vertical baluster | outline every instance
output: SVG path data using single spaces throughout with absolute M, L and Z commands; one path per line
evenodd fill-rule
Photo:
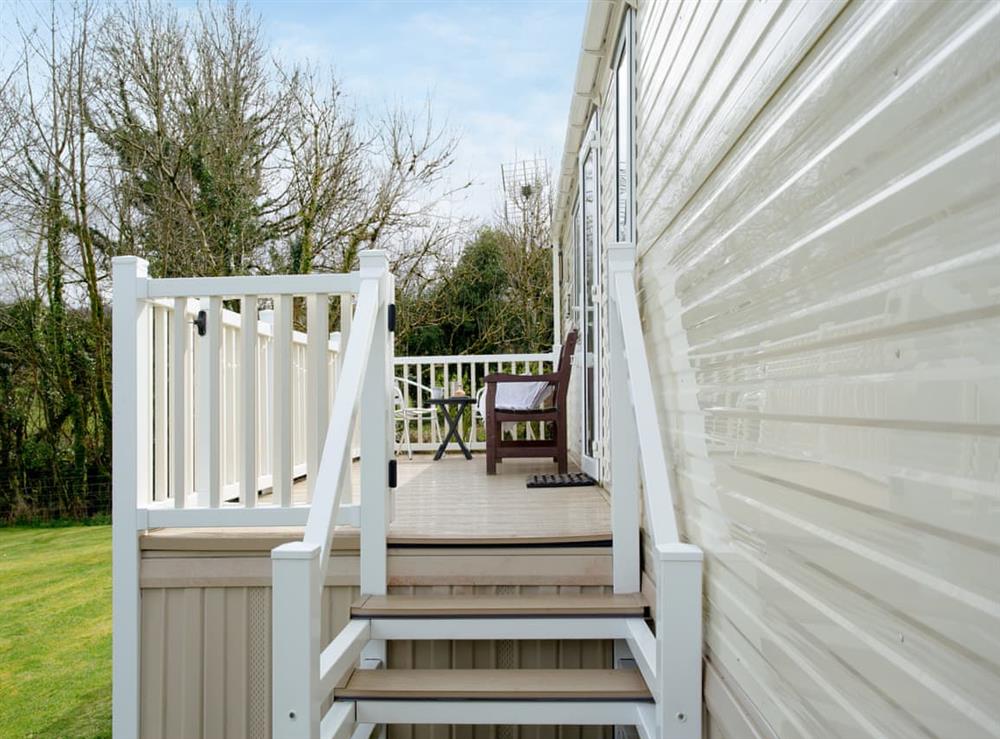
M 221 406 L 222 314 L 222 299 L 218 297 L 211 297 L 208 302 L 207 331 L 204 338 L 207 348 L 207 376 L 205 384 L 207 389 L 208 401 L 206 405 L 206 424 L 208 428 L 208 456 L 207 463 L 208 505 L 213 508 L 219 507 L 221 502 L 222 469 L 221 440 Z
M 291 430 L 292 399 L 291 384 L 292 358 L 292 322 L 293 300 L 292 295 L 280 295 L 275 298 L 275 310 L 273 330 L 273 393 L 272 398 L 274 425 L 273 440 L 272 485 L 275 503 L 283 507 L 291 506 L 292 499 L 292 447 Z
M 337 376 L 339 381 L 340 373 L 349 339 L 353 317 L 352 309 L 353 295 L 348 293 L 340 295 L 340 350 L 338 355 Z M 342 480 L 341 501 L 345 504 L 351 504 L 353 500 L 353 464 L 347 464 Z M 348 458 L 353 463 L 354 446 L 354 436 L 348 446 Z
M 224 500 L 224 494 L 233 472 L 230 443 L 232 426 L 231 381 L 232 360 L 231 353 L 231 341 L 232 329 L 225 320 L 227 312 L 224 308 L 221 312 L 221 353 L 220 366 L 221 370 L 220 391 L 220 469 L 221 489 L 220 500 Z
M 174 302 L 173 317 L 173 352 L 170 402 L 171 464 L 170 485 L 175 507 L 184 508 L 186 501 L 188 475 L 187 471 L 188 431 L 186 408 L 188 400 L 189 382 L 189 360 L 188 343 L 190 328 L 186 313 L 186 298 L 176 298 Z
M 421 384 L 424 384 L 423 373 L 423 367 L 421 363 L 415 364 L 416 376 L 416 381 Z M 420 444 L 424 442 L 423 423 L 419 424 L 415 440 Z M 424 409 L 424 402 L 423 393 L 418 393 L 417 400 L 417 408 Z M 434 426 L 432 422 L 430 430 L 430 438 L 433 442 L 434 433 Z M 427 387 L 433 387 L 433 380 L 427 382 Z
M 197 396 L 196 386 L 195 355 L 193 348 L 195 344 L 195 328 L 190 319 L 195 312 L 194 306 L 198 304 L 189 299 L 184 301 L 184 320 L 187 325 L 184 332 L 187 342 L 186 346 L 187 360 L 185 366 L 186 375 L 184 404 L 186 441 L 185 448 L 185 466 L 184 487 L 185 499 L 195 491 L 195 441 L 196 431 L 195 400 Z
M 272 368 L 270 354 L 273 324 L 273 310 L 258 310 L 258 411 L 260 419 L 258 425 L 258 490 L 266 487 L 271 477 L 272 450 L 271 441 L 273 429 L 273 418 L 271 414 L 271 396 L 273 388 Z
M 152 309 L 153 319 L 153 459 L 153 501 L 165 500 L 167 496 L 168 473 L 167 460 L 168 436 L 167 413 L 168 360 L 167 336 L 168 332 L 168 314 L 165 308 L 154 305 Z
M 307 296 L 307 361 L 305 379 L 307 389 L 306 400 L 306 446 L 308 498 L 311 502 L 314 493 L 320 458 L 325 440 L 328 418 L 328 355 L 329 333 L 329 297 L 325 294 L 315 294 Z
M 257 487 L 258 421 L 256 405 L 257 397 L 258 346 L 257 329 L 257 295 L 247 295 L 242 298 L 240 335 L 241 343 L 241 365 L 242 449 L 240 483 L 241 498 L 245 507 L 255 507 L 257 498 Z
M 476 362 L 470 362 L 470 397 L 476 400 L 478 390 L 477 383 Z M 470 432 L 468 442 L 471 445 L 477 441 L 477 414 L 475 405 L 473 405 L 470 420 Z

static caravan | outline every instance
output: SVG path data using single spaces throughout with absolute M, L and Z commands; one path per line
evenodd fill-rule
M 615 494 L 634 480 L 630 469 L 620 482 L 613 458 L 622 440 L 613 423 L 621 404 L 631 400 L 616 384 L 619 274 L 634 274 L 644 347 L 682 538 L 704 551 L 704 691 L 707 735 L 715 737 L 1000 737 L 1000 186 L 1000 4 L 993 2 L 595 2 L 590 3 L 561 169 L 554 230 L 558 256 L 562 332 L 579 327 L 572 449 L 578 464 Z
M 135 256 L 113 260 L 114 730 L 115 737 L 329 739 L 436 736 L 684 739 L 778 737 L 1000 737 L 1000 120 L 1000 2 L 692 2 L 593 0 L 588 7 L 553 218 L 557 336 L 579 332 L 576 353 L 395 357 L 395 288 L 386 253 L 369 249 L 351 273 L 162 279 Z M 480 418 L 466 405 L 499 375 L 563 376 L 555 366 L 572 367 L 566 412 L 571 459 L 596 485 L 532 490 L 527 475 L 554 470 L 551 459 L 505 459 L 488 476 Z M 446 418 L 470 455 L 409 456 L 438 448 L 446 403 L 470 412 Z M 513 424 L 523 449 L 551 455 L 545 427 Z M 332 306 L 339 307 L 339 337 L 329 334 Z M 465 390 L 442 398 L 428 383 Z

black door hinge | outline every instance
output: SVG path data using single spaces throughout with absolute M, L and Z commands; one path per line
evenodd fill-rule
M 395 459 L 393 459 L 388 462 L 388 488 L 397 488 L 397 463 Z
M 387 316 L 388 332 L 396 332 L 396 303 L 390 303 L 387 308 Z

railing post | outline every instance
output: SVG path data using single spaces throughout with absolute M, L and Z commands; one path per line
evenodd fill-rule
M 291 542 L 272 549 L 272 736 L 284 739 L 318 739 L 321 719 L 320 672 L 320 600 L 321 594 L 320 547 L 300 542 Z
M 113 259 L 113 342 L 112 346 L 113 396 L 113 553 L 113 732 L 115 736 L 132 737 L 139 735 L 140 723 L 139 709 L 140 643 L 139 635 L 140 601 L 139 584 L 138 505 L 149 501 L 151 480 L 150 437 L 152 420 L 149 415 L 151 373 L 150 368 L 151 311 L 144 299 L 148 265 L 146 261 L 136 257 L 118 257 Z
M 361 279 L 378 279 L 380 283 L 380 299 L 372 343 L 361 394 L 361 439 L 360 584 L 362 594 L 378 595 L 387 593 L 387 533 L 391 512 L 388 483 L 388 464 L 391 458 L 393 445 L 392 406 L 393 336 L 388 330 L 388 304 L 393 298 L 393 283 L 388 271 L 388 261 L 383 251 L 372 250 L 360 253 Z M 362 652 L 361 665 L 386 667 L 387 646 L 384 640 L 371 640 Z M 377 736 L 384 736 L 381 729 Z
M 656 630 L 658 694 L 657 700 L 657 722 L 663 739 L 702 739 L 702 583 L 703 555 L 701 549 L 691 544 L 674 543 L 656 545 Z
M 611 307 L 608 320 L 609 336 L 609 421 L 613 554 L 613 583 L 615 593 L 639 593 L 641 582 L 640 543 L 639 469 L 637 426 L 629 388 L 628 367 L 615 276 L 623 274 L 634 280 L 635 248 L 630 244 L 614 244 L 608 248 L 608 255 Z
M 380 288 L 379 308 L 361 394 L 361 521 L 361 553 L 360 560 L 362 593 L 372 595 L 385 594 L 387 582 L 386 543 L 389 510 L 388 503 L 388 467 L 391 445 L 391 384 L 392 338 L 387 326 L 387 306 L 390 288 L 387 257 L 382 250 L 369 250 L 360 254 L 361 280 L 378 280 Z

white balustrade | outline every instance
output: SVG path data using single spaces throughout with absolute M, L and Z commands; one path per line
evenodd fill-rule
M 425 409 L 429 407 L 430 390 L 438 387 L 447 396 L 452 394 L 452 383 L 459 382 L 464 392 L 475 399 L 485 386 L 482 378 L 493 373 L 527 374 L 541 374 L 554 371 L 554 357 L 552 353 L 521 353 L 517 354 L 413 356 L 394 358 L 395 377 L 406 407 Z M 396 435 L 409 434 L 412 451 L 435 451 L 440 443 L 439 434 L 446 430 L 444 420 L 440 418 L 435 422 L 432 418 L 415 414 L 413 418 L 397 422 Z M 461 419 L 459 428 L 463 438 L 472 450 L 485 450 L 485 424 L 474 408 Z M 532 422 L 519 424 L 510 424 L 506 430 L 513 438 L 544 439 L 546 431 L 544 423 Z
M 703 553 L 699 547 L 680 541 L 673 492 L 664 443 L 656 413 L 655 395 L 644 340 L 635 279 L 635 247 L 631 244 L 614 244 L 607 249 L 611 286 L 610 348 L 612 509 L 614 591 L 636 593 L 639 589 L 639 481 L 641 476 L 647 535 L 652 539 L 656 596 L 655 656 L 650 654 L 650 635 L 639 629 L 627 640 L 657 701 L 652 715 L 647 716 L 649 727 L 656 727 L 657 735 L 685 739 L 700 739 L 702 732 L 702 593 Z

